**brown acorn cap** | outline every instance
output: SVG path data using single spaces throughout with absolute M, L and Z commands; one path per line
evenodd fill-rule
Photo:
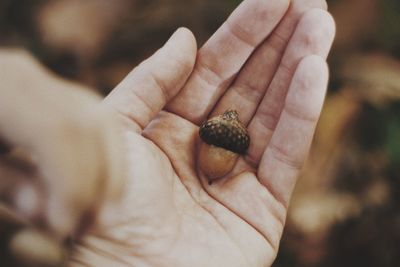
M 239 154 L 245 154 L 249 146 L 250 140 L 249 136 L 246 129 L 239 120 L 237 110 L 228 110 L 222 114 L 212 118 L 204 122 L 201 126 L 199 132 L 200 137 L 205 143 L 226 149 Z

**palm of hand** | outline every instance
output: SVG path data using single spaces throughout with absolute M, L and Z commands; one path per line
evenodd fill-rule
M 191 35 L 186 31 L 179 31 L 162 49 L 132 72 L 114 91 L 106 101 L 127 119 L 126 139 L 128 160 L 128 180 L 121 203 L 115 207 L 112 219 L 84 240 L 76 257 L 78 262 L 89 262 L 96 266 L 107 265 L 156 266 L 270 266 L 276 255 L 285 220 L 288 202 L 300 167 L 307 153 L 322 104 L 328 75 L 324 61 L 335 33 L 331 17 L 325 11 L 309 8 L 323 5 L 320 1 L 298 1 L 294 2 L 277 28 L 273 30 L 285 13 L 288 3 L 267 3 L 263 1 L 245 1 L 199 52 L 194 70 L 195 49 Z M 198 124 L 208 116 L 221 113 L 228 108 L 238 109 L 242 122 L 247 125 L 252 140 L 247 156 L 239 160 L 229 176 L 209 186 L 197 169 Z M 250 13 L 259 15 L 246 22 L 241 19 Z M 218 53 L 219 61 L 213 60 Z M 103 254 L 100 258 L 93 254 Z M 134 87 L 139 83 L 141 88 Z
M 133 258 L 128 262 L 134 266 L 146 263 L 155 266 L 261 266 L 275 257 L 275 249 L 264 236 L 244 219 L 230 210 L 231 205 L 225 206 L 208 193 L 204 189 L 197 174 L 195 162 L 197 127 L 181 118 L 164 112 L 159 121 L 153 123 L 145 133 L 151 141 L 135 134 L 128 134 L 131 167 L 127 198 L 125 202 L 124 215 L 127 225 L 111 231 L 122 231 L 121 235 L 125 236 L 126 245 L 141 256 Z M 247 195 L 239 195 L 234 199 L 223 199 L 236 204 L 247 198 L 256 203 L 246 203 L 243 207 L 248 205 L 255 206 L 266 199 L 251 199 L 252 192 L 246 192 Z M 216 194 L 227 194 L 226 198 L 235 198 L 234 191 L 227 190 L 225 185 L 217 183 L 212 186 Z M 255 175 L 249 172 L 241 175 L 243 179 L 257 181 Z M 278 230 L 276 234 L 280 235 L 283 224 L 277 222 L 272 214 L 271 217 L 277 224 L 272 226 Z M 170 125 L 176 125 L 180 130 L 178 134 L 174 128 Z M 268 213 L 267 207 L 263 205 L 263 214 Z M 257 190 L 261 192 L 266 189 L 260 185 Z M 125 227 L 129 227 L 129 233 L 125 232 Z M 132 164 L 139 161 L 143 164 Z M 162 125 L 168 125 L 164 129 Z

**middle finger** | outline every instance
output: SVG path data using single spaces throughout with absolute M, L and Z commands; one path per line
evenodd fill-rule
M 192 122 L 198 124 L 206 118 L 220 97 L 226 90 L 230 84 L 254 50 L 272 31 L 282 18 L 287 10 L 289 1 L 281 1 L 245 0 L 232 14 L 227 20 L 205 44 L 198 52 L 196 65 L 191 76 L 184 87 L 176 97 L 167 105 L 167 110 Z
M 248 126 L 248 130 L 250 135 L 253 140 L 257 140 L 257 142 L 252 142 L 248 150 L 247 160 L 253 165 L 257 165 L 263 153 L 280 118 L 282 109 L 284 105 L 287 93 L 296 68 L 300 61 L 304 58 L 310 55 L 317 55 L 324 59 L 326 58 L 332 44 L 335 32 L 335 25 L 333 20 L 328 12 L 317 9 L 312 9 L 305 13 L 301 19 L 292 38 L 291 39 L 278 69 L 266 93 L 258 107 L 256 112 Z
M 302 15 L 312 8 L 316 8 L 327 9 L 325 1 L 317 0 L 318 1 L 310 0 L 299 0 L 293 2 L 288 12 L 270 37 L 263 42 L 253 54 L 243 68 L 235 81 L 229 90 L 225 93 L 212 112 L 212 116 L 222 114 L 225 110 L 233 108 L 239 112 L 241 121 L 246 125 L 249 123 L 264 95 L 274 78 L 280 64 L 293 68 L 296 66 L 291 66 L 294 62 L 293 57 L 298 58 L 303 56 L 309 54 L 310 46 L 302 46 L 298 47 L 290 46 L 287 48 L 288 43 L 296 30 L 296 27 Z M 284 54 L 289 54 L 294 56 L 288 58 L 288 56 L 284 57 Z M 298 39 L 291 41 L 298 43 Z M 310 37 L 313 43 L 315 38 Z M 303 37 L 299 36 L 296 39 Z

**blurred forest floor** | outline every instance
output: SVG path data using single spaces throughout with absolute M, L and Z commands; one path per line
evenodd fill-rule
M 316 134 L 310 157 L 302 173 L 292 201 L 286 229 L 275 267 L 297 266 L 312 267 L 354 266 L 373 267 L 400 266 L 400 0 L 327 0 L 337 23 L 337 37 L 329 60 L 331 71 L 331 80 L 325 107 Z M 95 88 L 102 94 L 107 94 L 132 68 L 162 45 L 177 27 L 186 26 L 194 32 L 200 45 L 210 36 L 241 1 L 237 0 L 172 0 L 168 1 L 154 0 L 52 0 L 18 0 L 0 0 L 0 46 L 24 47 L 29 50 L 40 60 L 56 73 L 70 79 L 76 80 Z

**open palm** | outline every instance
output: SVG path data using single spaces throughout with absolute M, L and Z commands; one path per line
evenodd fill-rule
M 325 61 L 334 36 L 334 22 L 325 10 L 326 2 L 318 0 L 278 1 L 245 0 L 223 25 L 198 52 L 193 35 L 186 29 L 179 29 L 164 47 L 140 65 L 103 101 L 119 112 L 124 122 L 124 136 L 127 148 L 128 178 L 122 201 L 103 213 L 98 226 L 79 244 L 73 258 L 73 264 L 99 266 L 270 266 L 276 256 L 285 221 L 288 204 L 298 173 L 307 154 L 322 105 L 327 85 L 328 73 Z M 247 155 L 239 160 L 230 174 L 210 185 L 197 169 L 198 127 L 202 121 L 229 108 L 236 109 L 242 122 L 247 126 L 251 140 Z

